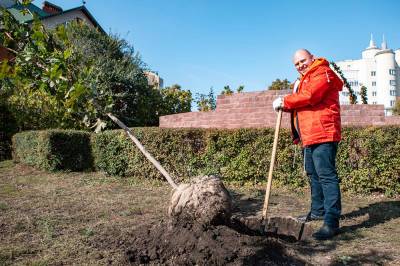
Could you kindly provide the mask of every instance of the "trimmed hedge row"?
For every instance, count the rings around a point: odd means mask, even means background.
[[[71,130],[44,130],[42,131],[28,131],[16,134],[13,137],[13,155],[14,161],[20,162],[29,165],[42,169],[51,171],[60,170],[80,171],[87,169],[92,169],[93,163],[90,145],[90,133],[88,132]]]
[[[190,177],[203,174],[218,174],[226,181],[253,182],[264,181],[268,173],[274,133],[272,129],[248,129],[226,130],[138,128],[133,128],[134,134],[154,157],[161,163],[178,183]],[[365,193],[382,192],[391,195],[400,195],[400,127],[370,127],[368,128],[344,128],[343,133],[344,138],[339,147],[337,158],[337,167],[343,190]],[[115,130],[91,135],[91,143],[94,168],[112,175],[123,176],[132,176],[144,178],[163,178],[126,136],[122,130]],[[291,144],[289,131],[283,129],[280,134],[274,173],[274,180],[284,185],[288,185],[292,187],[304,187],[308,182],[308,178],[304,175],[301,149]],[[37,136],[30,138],[25,134],[44,135],[43,131],[39,133],[31,132],[22,133],[14,150],[26,162],[42,160],[32,158],[25,150],[30,148],[23,142],[36,143]],[[46,152],[47,163],[35,164],[42,168],[52,170],[58,168],[47,165],[60,165],[58,161],[63,160],[64,153],[55,156],[44,143],[36,146],[35,157],[44,152],[38,148],[43,146]],[[72,147],[76,145],[72,132],[68,131],[71,137],[69,157],[89,158],[84,162],[91,162],[90,155]],[[90,151],[87,138],[85,151]],[[82,134],[87,137],[88,133],[75,133]],[[54,139],[53,146],[58,142]],[[57,135],[63,131],[57,131]]]

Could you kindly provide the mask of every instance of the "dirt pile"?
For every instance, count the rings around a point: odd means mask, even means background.
[[[168,211],[169,216],[176,221],[185,221],[188,223],[196,223],[203,225],[214,224],[212,225],[226,224],[229,220],[231,216],[232,202],[231,196],[219,178],[215,176],[212,175],[208,176],[200,176],[193,179],[187,184],[181,184],[173,193]]]
[[[299,258],[294,250],[288,247],[285,243],[280,240],[263,236],[249,235],[224,225],[206,227],[195,224],[187,226],[181,226],[171,222],[163,221],[155,225],[148,227],[140,227],[134,234],[133,245],[126,253],[127,262],[133,265],[145,264],[156,265],[160,264],[165,265],[305,265],[305,262]]]
[[[130,242],[132,246],[127,250],[126,255],[127,262],[133,265],[145,264],[158,265],[265,265],[305,265],[303,261],[296,256],[296,252],[288,247],[286,243],[276,238],[267,237],[268,233],[259,218],[249,219],[242,217],[232,217],[232,198],[220,179],[215,176],[202,176],[193,179],[189,184],[181,184],[174,192],[168,209],[169,219],[154,225],[143,225],[133,232],[133,238]],[[277,235],[279,232],[272,228],[273,235]]]

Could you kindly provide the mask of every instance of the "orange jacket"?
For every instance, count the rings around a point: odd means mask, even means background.
[[[341,123],[339,99],[339,93],[342,89],[343,85],[342,81],[329,66],[329,62],[322,58],[318,58],[312,64],[306,73],[302,76],[296,93],[284,97],[284,111],[294,111],[297,116],[296,126],[299,132],[303,147],[315,144],[336,141],[341,141]]]

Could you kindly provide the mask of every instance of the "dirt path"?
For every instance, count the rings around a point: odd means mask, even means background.
[[[209,230],[198,228],[186,228],[177,233],[169,230],[166,211],[170,195],[170,188],[162,182],[139,181],[129,177],[123,180],[107,177],[100,173],[61,173],[51,174],[20,165],[14,165],[10,162],[0,162],[0,265],[83,265],[120,265],[145,263],[156,264],[192,264],[207,261],[211,264],[253,265],[271,262],[282,265],[346,265],[375,264],[400,265],[400,200],[377,196],[361,197],[345,195],[343,201],[342,233],[332,240],[320,242],[313,241],[290,243],[279,240],[243,234],[225,226],[214,227]],[[272,215],[297,215],[305,213],[309,204],[308,194],[297,194],[281,189],[274,189],[272,195],[270,209]],[[229,186],[236,203],[235,212],[244,215],[257,215],[261,211],[263,200],[263,191],[255,188],[241,188]],[[152,251],[151,246],[159,246]],[[318,227],[320,222],[312,225]]]

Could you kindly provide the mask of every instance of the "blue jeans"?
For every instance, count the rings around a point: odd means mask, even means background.
[[[310,179],[311,187],[311,214],[314,216],[324,216],[324,223],[331,227],[335,228],[339,228],[339,220],[341,213],[341,196],[338,177],[336,170],[335,161],[338,143],[336,142],[328,142],[326,143],[316,144],[304,148],[305,171]]]

